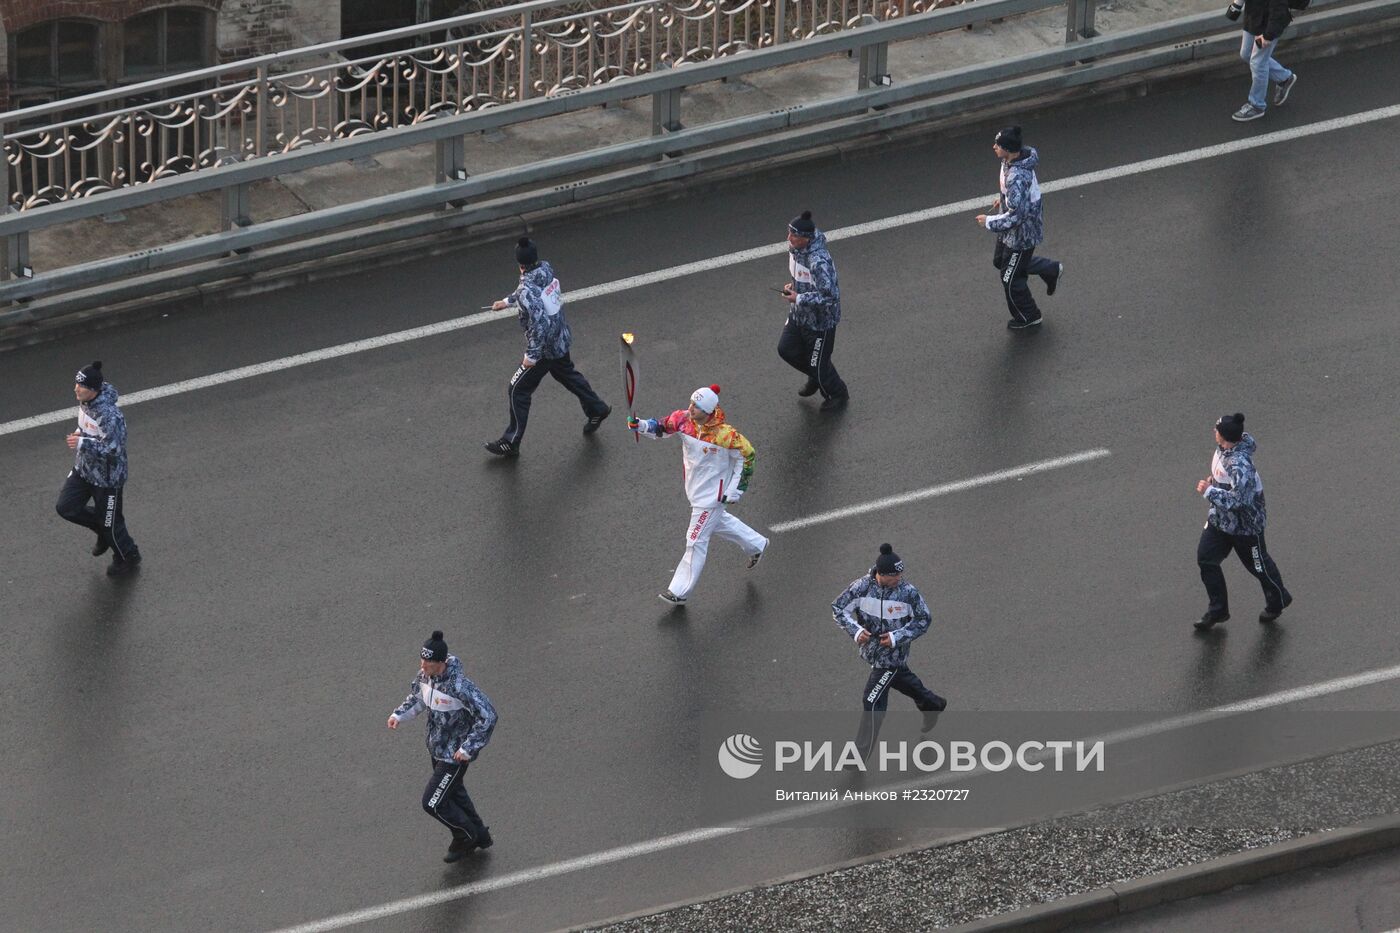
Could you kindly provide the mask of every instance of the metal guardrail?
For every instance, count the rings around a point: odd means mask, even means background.
[[[970,0],[635,0],[576,12],[554,0],[536,1],[251,59],[0,115],[5,177],[0,180],[0,205],[26,210],[331,141],[400,128],[430,120],[585,88],[615,80],[843,31],[865,22],[899,19]],[[367,55],[356,50],[405,42],[412,47]]]
[[[654,138],[616,145],[471,178],[449,173],[436,184],[388,196],[235,229],[129,255],[68,268],[44,276],[0,285],[0,301],[10,301],[110,283],[129,277],[405,215],[443,209],[450,202],[469,202],[534,185],[636,165],[652,165],[655,178],[667,177],[666,155],[838,120],[936,95],[959,92],[972,103],[989,102],[1006,93],[993,82],[1021,78],[1028,93],[1041,93],[1206,55],[1233,54],[1239,32],[1214,12],[1009,60],[954,70],[888,86],[872,68],[877,67],[889,42],[1059,4],[1045,0],[993,0],[676,70],[618,81],[576,92],[433,121],[394,132],[341,141],[269,159],[240,163],[38,210],[0,216],[0,230],[14,260],[14,244],[34,230],[101,213],[205,191],[222,190],[227,198],[244,199],[250,181],[431,141],[449,154],[463,134],[632,98],[651,96],[655,115],[686,86],[842,52],[858,53],[863,64],[854,94],[673,132],[654,119]],[[1400,16],[1400,0],[1315,0],[1313,10],[1294,27],[1300,36]],[[530,206],[564,203],[560,188],[525,198]],[[0,314],[0,325],[30,318],[21,310]]]
[[[172,198],[213,190],[224,191],[224,229],[248,224],[248,183],[314,167],[364,157],[431,141],[439,143],[438,181],[466,177],[459,141],[463,135],[649,95],[653,97],[654,136],[678,127],[681,92],[684,87],[878,45],[871,37],[873,29],[885,43],[957,29],[976,23],[1064,5],[1071,13],[1095,0],[983,0],[973,3],[816,38],[640,76],[622,78],[607,83],[454,116],[443,115],[382,134],[365,133],[256,160],[229,160],[198,172],[170,173],[144,184],[103,190],[85,197],[60,200],[37,209],[0,214],[0,235],[6,238],[6,248],[0,251],[0,279],[34,274],[28,258],[27,233],[73,220],[120,211]]]

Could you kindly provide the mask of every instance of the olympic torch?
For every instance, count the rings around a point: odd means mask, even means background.
[[[632,333],[623,333],[620,338],[620,359],[625,397],[630,416],[635,417],[635,401],[639,368],[634,342],[635,338]],[[634,431],[634,440],[639,441],[639,437]]]

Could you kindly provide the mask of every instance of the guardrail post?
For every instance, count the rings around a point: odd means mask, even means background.
[[[1068,0],[1067,5],[1066,36],[1065,40],[1068,44],[1084,39],[1092,38],[1098,35],[1094,25],[1097,0]]]
[[[5,148],[5,141],[9,128],[8,124],[0,123],[0,214],[8,213],[10,206],[10,167]]]
[[[227,231],[236,227],[245,227],[251,225],[250,208],[250,184],[244,183],[221,189],[221,231]]]
[[[786,4],[787,0],[774,0],[775,10],[774,45],[780,44],[785,42],[787,38],[786,19]]]
[[[32,278],[34,274],[30,258],[29,232],[23,232],[5,238],[3,253],[3,262],[0,262],[0,280],[8,280],[15,277],[22,278]]]
[[[16,276],[23,277],[32,277],[33,273],[29,258],[29,236],[27,232],[7,237],[0,249],[0,281],[6,281]],[[9,128],[7,124],[0,123],[0,216],[11,213],[10,196],[10,166],[4,150],[4,140]]]
[[[859,47],[858,90],[864,91],[874,87],[888,86],[893,82],[888,70],[888,42],[880,42]],[[861,26],[877,25],[879,21],[869,14],[862,16]]]
[[[436,181],[440,184],[448,181],[465,180],[468,174],[465,165],[465,138],[459,136],[438,140],[436,144]]]
[[[269,92],[269,65],[264,62],[257,67],[256,114],[254,149],[256,157],[266,156],[268,152],[268,141],[269,131],[268,122],[271,116],[268,112]]]
[[[532,97],[531,78],[533,54],[532,31],[532,16],[531,11],[527,9],[521,13],[520,83],[518,100],[523,101]]]
[[[680,118],[682,88],[676,88],[652,94],[653,113],[652,128],[652,136],[658,136],[668,131],[677,131],[683,128]]]

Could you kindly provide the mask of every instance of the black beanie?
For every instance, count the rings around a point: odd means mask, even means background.
[[[1224,440],[1231,443],[1237,443],[1241,440],[1244,430],[1244,416],[1241,412],[1230,415],[1223,415],[1216,423],[1216,428]]]
[[[886,543],[880,546],[879,554],[873,569],[875,573],[888,575],[903,573],[904,565],[901,559],[894,553],[890,544]]]
[[[809,238],[814,236],[816,228],[812,218],[811,210],[804,210],[799,216],[790,221],[789,226],[789,230],[796,235]]]
[[[95,361],[79,370],[75,378],[76,383],[95,391],[100,391],[104,382],[101,361]]]
[[[448,648],[444,640],[442,631],[433,631],[430,637],[424,644],[421,651],[422,659],[434,662],[444,662],[448,655]]]
[[[1022,150],[1022,132],[1020,126],[1009,126],[998,132],[995,141],[1000,148],[1010,152],[1018,152]]]
[[[516,263],[523,267],[529,267],[535,265],[538,261],[538,251],[536,246],[529,237],[521,237],[518,242],[515,252]]]

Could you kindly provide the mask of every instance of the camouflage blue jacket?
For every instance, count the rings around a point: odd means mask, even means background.
[[[1255,535],[1264,533],[1266,522],[1266,507],[1262,481],[1251,459],[1257,445],[1250,434],[1245,433],[1239,442],[1229,449],[1218,446],[1212,460],[1212,482],[1203,495],[1212,504],[1206,521],[1226,534],[1237,535]]]
[[[497,720],[497,715],[489,699],[464,673],[459,658],[449,654],[442,676],[431,678],[421,671],[412,681],[407,699],[391,713],[400,721],[411,719],[426,709],[428,713],[426,744],[432,758],[441,761],[451,761],[455,752],[460,749],[473,759],[488,742]]]
[[[1002,213],[988,216],[986,223],[987,229],[999,233],[1001,241],[1009,248],[1015,250],[1030,249],[1040,244],[1044,238],[1041,190],[1035,172],[1039,159],[1037,150],[1027,146],[1021,158],[1008,165],[1003,163],[1000,176],[1001,205]]]
[[[804,249],[789,248],[790,275],[798,297],[791,305],[789,320],[807,330],[824,331],[833,328],[839,323],[841,314],[840,293],[836,271],[826,244],[826,235],[820,230],[816,230],[808,245]]]
[[[526,334],[526,356],[533,361],[562,358],[570,353],[571,333],[564,315],[562,289],[549,262],[541,261],[521,275],[518,288],[505,299],[507,304],[518,308],[519,321]]]
[[[126,446],[127,436],[124,416],[117,404],[118,391],[112,384],[104,383],[98,395],[92,401],[78,404],[78,430],[80,441],[75,453],[74,471],[92,485],[104,488],[121,488],[127,479],[128,467]]]
[[[854,640],[863,628],[873,636],[857,649],[863,659],[876,668],[900,668],[906,666],[911,643],[926,632],[931,622],[930,612],[919,591],[911,584],[903,582],[891,589],[881,586],[872,572],[852,582],[832,604],[833,617],[838,625]],[[880,635],[890,633],[894,640],[892,647],[880,646]]]

